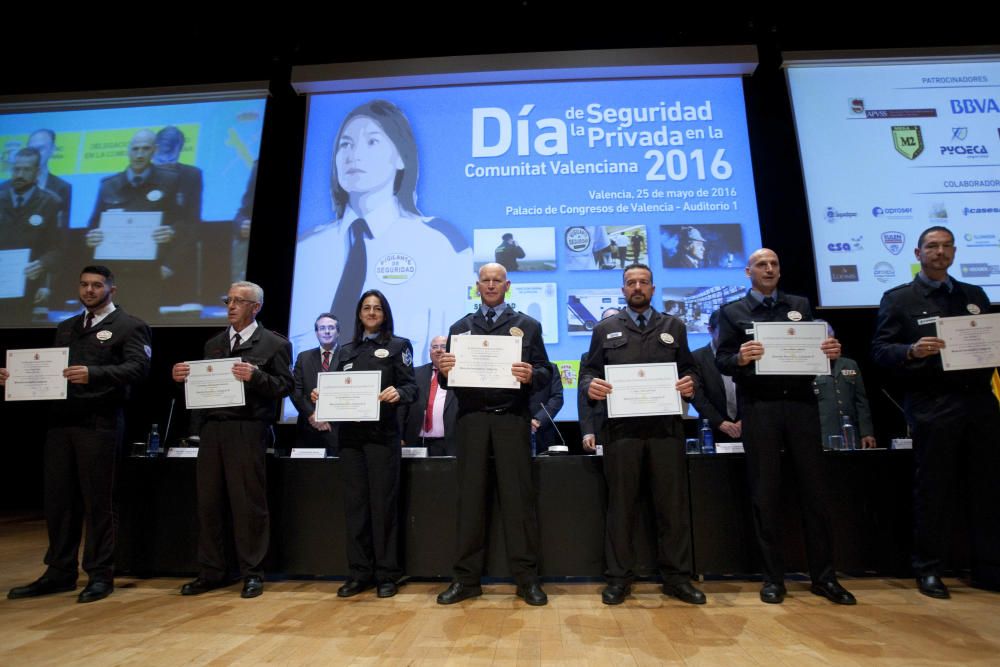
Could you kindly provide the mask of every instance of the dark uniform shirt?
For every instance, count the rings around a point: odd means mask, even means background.
[[[396,388],[400,398],[396,403],[381,402],[378,422],[340,422],[339,434],[341,443],[391,441],[396,444],[400,440],[396,407],[414,402],[417,390],[412,363],[413,357],[412,347],[408,339],[392,336],[387,339],[366,339],[359,343],[348,343],[339,350],[337,356],[337,371],[381,371],[380,391],[392,386]]]

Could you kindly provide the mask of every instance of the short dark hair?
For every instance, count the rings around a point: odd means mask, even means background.
[[[340,322],[336,315],[328,312],[325,312],[318,315],[314,323],[314,330],[318,330],[318,323],[320,319],[327,318],[334,320],[337,323],[338,331]]]
[[[52,130],[47,128],[43,128],[32,131],[29,137],[30,141],[30,137],[36,134],[44,134],[48,135],[53,145],[55,144],[56,137],[56,133]]]
[[[953,243],[955,239],[955,235],[951,230],[943,226],[937,225],[938,226],[933,226],[926,229],[919,235],[917,249],[921,248],[927,234],[934,232],[944,232],[950,235]]]
[[[409,121],[400,109],[392,103],[384,100],[373,100],[352,110],[343,121],[334,141],[331,171],[331,189],[336,218],[342,218],[351,195],[339,185],[336,161],[339,144],[345,128],[355,117],[367,117],[378,125],[393,144],[403,164],[403,169],[397,170],[393,189],[401,209],[417,215],[421,215],[416,203],[416,187],[419,169],[419,162],[416,142]]]
[[[17,151],[15,155],[15,159],[19,157],[34,157],[36,164],[36,166],[41,164],[41,153],[36,149],[32,147],[23,147]]]
[[[384,314],[384,319],[379,331],[378,338],[383,341],[387,341],[394,333],[393,319],[391,309],[385,296],[380,290],[372,289],[363,293],[359,299],[356,308],[356,312],[353,341],[355,344],[359,344],[363,339],[365,332],[364,327],[360,319],[360,315],[363,302],[370,296],[374,296],[378,298]]]
[[[81,270],[80,274],[81,276],[86,273],[100,275],[104,277],[107,284],[112,285],[115,283],[115,277],[112,271],[107,266],[101,265],[87,265]]]
[[[636,269],[641,269],[646,271],[649,273],[651,282],[653,279],[653,273],[651,269],[648,265],[642,263],[636,262],[625,267],[622,274],[623,284],[625,280],[625,275],[628,271]]]

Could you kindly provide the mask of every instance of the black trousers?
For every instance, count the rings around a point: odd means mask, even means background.
[[[454,580],[467,585],[478,585],[484,569],[486,549],[486,527],[491,487],[489,480],[490,454],[495,458],[496,478],[510,571],[519,585],[537,581],[537,561],[539,534],[536,506],[537,499],[532,474],[530,450],[530,420],[529,416],[510,413],[471,412],[459,415],[456,426],[459,448],[457,460],[459,496],[457,540],[458,557],[454,569]]]
[[[766,582],[781,583],[784,578],[781,532],[783,510],[780,500],[781,478],[781,450],[785,448],[791,460],[802,506],[805,540],[810,577],[815,582],[826,581],[836,577],[832,561],[832,544],[829,514],[829,494],[823,462],[818,406],[815,400],[779,399],[753,399],[743,395],[742,402],[743,435],[755,528],[763,562],[763,574]]]
[[[46,576],[57,581],[75,582],[78,574],[78,557],[82,531],[86,526],[86,539],[83,552],[82,567],[93,581],[112,581],[113,573],[117,517],[112,503],[116,461],[123,434],[123,421],[120,413],[90,417],[86,426],[55,425],[49,428],[44,445],[44,507],[48,530],[49,546],[44,562],[48,566]]]
[[[664,583],[675,584],[690,581],[693,567],[688,476],[684,439],[664,433],[662,418],[650,419],[649,437],[613,437],[604,448],[604,468],[608,489],[608,503],[605,538],[606,578],[610,584],[629,585],[634,578],[635,554],[633,542],[638,506],[645,476],[656,516],[658,566]]]
[[[347,553],[350,578],[364,582],[375,580],[381,582],[398,580],[402,574],[398,552],[398,500],[401,450],[398,442],[374,443],[361,443],[342,441],[339,454],[343,473],[344,504],[346,517]]]
[[[207,421],[202,424],[200,435],[201,439],[197,461],[197,483],[199,524],[198,557],[201,577],[208,581],[218,581],[225,578],[229,571],[225,556],[226,530],[232,526],[240,576],[263,575],[261,565],[269,544],[269,516],[267,503],[265,459],[267,424],[260,421]]]
[[[1000,409],[994,396],[986,391],[977,393],[933,395],[911,393],[906,400],[910,417],[914,450],[914,549],[912,564],[917,575],[940,574],[951,544],[953,514],[956,510],[957,491],[961,482],[967,487],[972,539],[972,580],[994,587],[1000,586],[1000,487],[997,480],[1000,470]]]

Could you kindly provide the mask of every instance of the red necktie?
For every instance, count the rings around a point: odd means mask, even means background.
[[[433,411],[436,393],[438,389],[437,374],[436,369],[432,369],[431,381],[429,390],[427,408],[426,406],[424,421],[424,432],[429,433],[433,427]]]
[[[330,365],[330,350],[324,350],[322,354],[322,364],[321,364],[323,372],[329,371]]]

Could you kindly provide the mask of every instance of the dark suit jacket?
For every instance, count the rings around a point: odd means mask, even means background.
[[[12,196],[12,185],[8,182],[0,186],[0,249],[31,248],[31,261],[41,260],[47,270],[52,270],[58,264],[61,236],[60,229],[66,223],[62,219],[62,202],[56,193],[35,186],[31,196],[20,208],[15,208]]]
[[[493,410],[504,410],[530,418],[528,407],[532,385],[542,385],[550,381],[552,370],[542,338],[541,324],[537,320],[516,311],[508,305],[491,326],[479,309],[467,315],[452,325],[449,331],[449,352],[451,336],[470,333],[477,335],[511,335],[511,329],[515,327],[521,330],[521,360],[531,364],[533,368],[532,384],[521,384],[520,389],[502,389],[458,388],[454,390],[458,400],[460,413]],[[447,388],[447,378],[441,377],[439,383]]]
[[[424,420],[429,395],[432,364],[429,363],[414,369],[417,388],[417,396],[414,402],[399,409],[400,429],[404,442],[408,446],[422,446],[420,435]],[[454,390],[447,392],[445,400],[444,415],[445,449],[450,455],[456,455],[458,446],[455,429],[455,425],[458,412],[458,405]]]
[[[318,431],[309,424],[308,418],[316,410],[311,398],[311,391],[317,387],[317,374],[322,372],[320,347],[302,351],[297,357],[293,371],[294,386],[290,397],[298,412],[296,447],[325,447],[333,454],[337,448],[337,427],[333,423],[331,430],[326,432]],[[337,352],[340,347],[335,347],[331,356],[330,370],[337,368]]]
[[[554,444],[561,444],[553,421],[564,403],[562,380],[558,368],[555,364],[551,364],[552,370],[551,380],[542,386],[533,382],[535,389],[531,396],[529,407],[533,419],[538,420],[541,425],[535,433],[536,452],[540,453],[546,450]],[[548,415],[542,409],[543,404]]]
[[[731,421],[727,413],[727,405],[724,381],[715,364],[715,356],[710,344],[696,350],[692,353],[701,371],[701,381],[691,402],[698,412],[700,419],[708,419],[717,441],[721,439],[728,440],[729,437],[718,429],[722,421]]]
[[[242,342],[238,348],[230,352],[230,340],[228,336],[228,327],[212,338],[204,345],[204,359],[219,359],[239,356],[243,361],[257,366],[250,379],[245,384],[245,406],[236,407],[212,408],[199,411],[202,421],[219,420],[257,420],[272,424],[278,412],[280,400],[293,389],[293,380],[290,366],[291,344],[286,338],[259,325],[249,339]]]
[[[62,225],[67,229],[70,223],[70,214],[72,194],[72,184],[50,172],[47,177],[45,183],[44,188],[57,195],[62,201]]]

